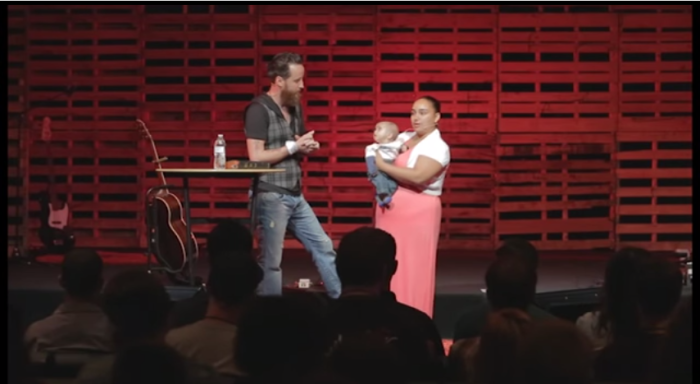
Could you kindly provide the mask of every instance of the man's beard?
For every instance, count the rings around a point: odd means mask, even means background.
[[[294,107],[298,105],[301,97],[301,93],[300,91],[295,93],[286,90],[282,90],[281,93],[281,98],[282,104],[287,106]]]

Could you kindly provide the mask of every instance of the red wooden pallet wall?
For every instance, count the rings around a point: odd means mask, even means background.
[[[10,173],[8,214],[11,224],[29,223],[27,242],[35,245],[38,207],[35,196],[47,182],[47,146],[55,158],[55,175],[73,210],[73,222],[81,245],[123,248],[144,246],[144,193],[157,183],[150,146],[140,135],[133,120],[145,120],[168,167],[209,167],[215,134],[224,133],[230,157],[245,158],[242,111],[247,102],[264,89],[264,63],[277,52],[289,49],[303,54],[307,64],[305,103],[308,126],[316,131],[323,148],[304,162],[304,190],[328,233],[336,240],[349,230],[372,222],[372,189],[364,176],[363,149],[377,120],[388,119],[407,127],[411,101],[426,93],[442,100],[443,118],[439,125],[452,150],[453,160],[446,183],[441,247],[449,249],[491,249],[508,236],[525,236],[544,249],[611,248],[631,244],[666,250],[691,244],[691,133],[692,33],[691,6],[670,5],[556,6],[523,7],[480,5],[421,6],[413,5],[299,6],[282,5],[126,5],[10,6],[8,17],[8,110],[15,119],[8,122],[8,169]],[[245,180],[191,181],[195,230],[200,238],[219,218],[248,216]],[[53,138],[48,145],[40,140],[40,121],[45,115],[52,118]],[[31,105],[31,120],[20,134],[16,114]],[[19,177],[11,168],[19,161],[23,167]],[[29,220],[20,219],[26,206]],[[7,236],[15,238],[13,224]],[[14,149],[21,137],[21,150]]]

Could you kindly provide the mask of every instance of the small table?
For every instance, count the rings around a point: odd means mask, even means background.
[[[286,172],[284,169],[248,168],[230,168],[224,169],[202,168],[162,168],[155,171],[161,172],[165,175],[182,178],[183,182],[183,189],[185,221],[188,236],[192,233],[191,224],[189,189],[189,179],[193,177],[205,178],[212,177],[252,178],[252,183],[250,227],[251,233],[254,233],[256,220],[256,205],[257,189],[260,175],[265,174]],[[189,266],[189,282],[192,287],[194,285],[193,254],[192,243],[187,240],[186,255]]]

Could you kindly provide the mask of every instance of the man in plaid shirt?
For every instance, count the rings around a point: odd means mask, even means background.
[[[295,53],[285,52],[276,55],[268,64],[267,75],[271,82],[269,91],[255,98],[245,110],[245,128],[248,156],[251,161],[270,162],[274,168],[285,169],[285,172],[260,176],[256,206],[262,252],[260,262],[265,274],[259,289],[260,295],[282,295],[282,281],[281,264],[285,232],[289,229],[311,254],[330,297],[337,298],[340,294],[341,289],[335,266],[336,254],[332,243],[302,193],[301,182],[302,174],[300,166],[301,157],[318,149],[320,144],[313,138],[313,131],[306,132],[300,100],[303,87],[304,68],[301,56]]]

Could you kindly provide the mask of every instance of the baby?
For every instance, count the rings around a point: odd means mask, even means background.
[[[398,126],[393,122],[383,121],[376,124],[375,129],[373,134],[375,143],[367,146],[365,152],[365,156],[369,180],[373,183],[376,189],[375,196],[380,207],[384,207],[390,204],[393,195],[397,188],[397,182],[383,172],[378,171],[375,160],[376,152],[387,162],[392,162],[397,158],[399,153],[403,152],[405,148],[403,140],[399,139],[399,133]]]

